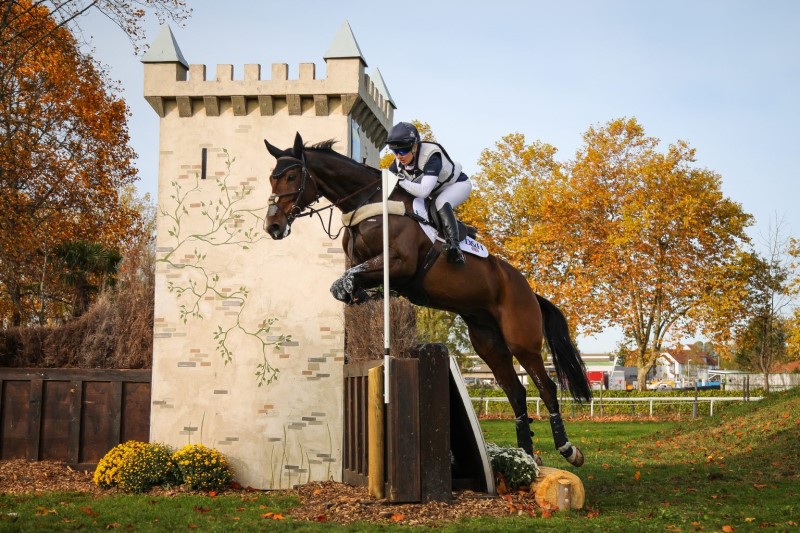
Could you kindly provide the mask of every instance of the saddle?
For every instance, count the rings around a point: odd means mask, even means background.
[[[413,212],[407,212],[402,202],[394,201],[389,201],[389,214],[396,215],[405,215],[417,220],[420,224],[425,224],[433,228],[441,235],[442,233],[441,223],[439,219],[435,205],[432,201],[425,199],[425,206],[427,219]],[[346,226],[353,226],[368,218],[379,216],[382,212],[382,204],[378,203],[371,203],[360,207],[357,211],[342,214],[342,223]],[[467,236],[476,240],[477,232],[477,228],[466,224],[459,220],[457,220],[458,233],[459,241],[463,241]]]
[[[437,231],[442,236],[443,232],[434,202],[426,198],[425,205],[428,217],[428,221]],[[467,237],[475,239],[477,235],[477,228],[466,224],[457,219],[456,221],[458,230],[458,240],[462,241]]]

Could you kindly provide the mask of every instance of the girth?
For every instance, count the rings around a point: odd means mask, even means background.
[[[398,284],[392,285],[391,289],[409,300],[414,304],[420,306],[426,306],[430,303],[430,299],[424,289],[423,284],[424,278],[433,266],[441,253],[440,246],[431,245],[422,264],[411,278],[398,286]]]

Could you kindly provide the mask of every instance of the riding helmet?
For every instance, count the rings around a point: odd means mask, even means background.
[[[386,143],[390,149],[411,147],[414,144],[420,142],[420,135],[417,129],[413,124],[406,122],[400,122],[392,127],[387,138]]]

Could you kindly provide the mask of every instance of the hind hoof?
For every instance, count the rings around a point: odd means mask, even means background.
[[[534,463],[538,466],[544,466],[544,463],[540,455],[537,454],[533,454],[532,458],[533,458]]]
[[[578,447],[573,447],[574,453],[570,457],[566,457],[567,461],[571,464],[576,467],[581,467],[584,463],[584,455]]]
[[[584,463],[584,456],[580,449],[567,443],[566,447],[559,448],[559,451],[564,458],[572,465],[578,467],[582,466]]]

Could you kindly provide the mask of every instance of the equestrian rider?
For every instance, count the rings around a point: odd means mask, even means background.
[[[461,164],[452,160],[441,145],[431,142],[423,142],[417,129],[412,123],[400,122],[391,128],[386,142],[396,157],[389,170],[400,177],[399,186],[414,196],[433,199],[445,238],[443,250],[449,262],[460,264],[465,262],[464,256],[459,247],[458,230],[453,209],[465,201],[472,190],[472,184],[468,176],[462,172]]]

